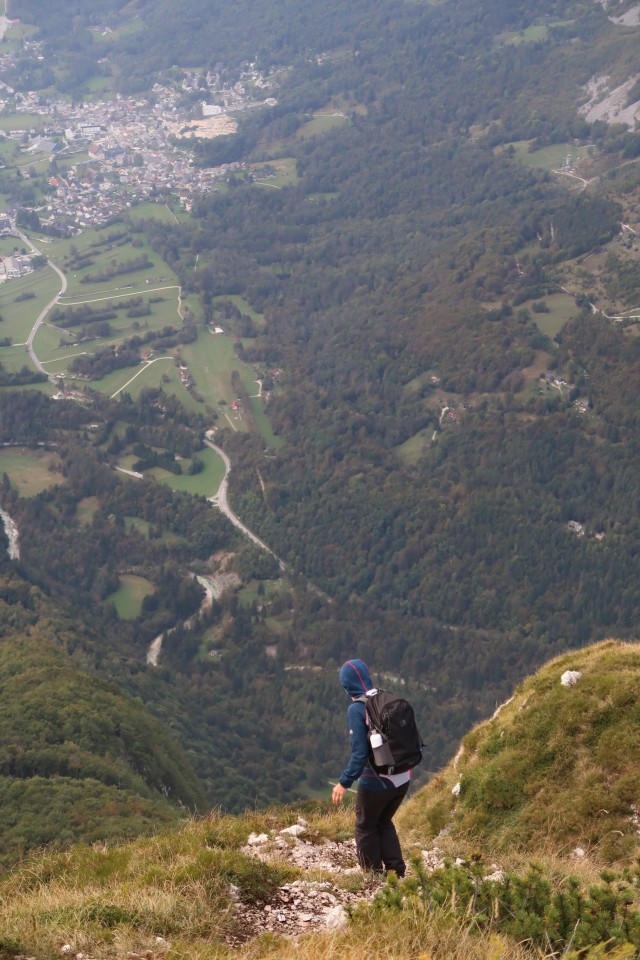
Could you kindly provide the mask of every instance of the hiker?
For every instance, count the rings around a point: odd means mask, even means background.
[[[355,780],[359,780],[356,801],[356,824],[355,835],[358,860],[363,869],[380,873],[392,870],[401,878],[405,873],[405,866],[398,837],[392,819],[408,791],[411,777],[411,771],[393,775],[377,774],[369,762],[369,754],[365,704],[361,698],[374,689],[368,667],[361,659],[353,659],[344,663],[340,670],[339,679],[352,701],[347,710],[351,749],[350,759],[332,793],[332,802],[337,805],[341,803],[347,790]]]

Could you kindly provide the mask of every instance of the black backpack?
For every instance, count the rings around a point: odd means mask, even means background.
[[[422,758],[423,741],[417,726],[413,709],[407,700],[383,690],[378,690],[374,693],[366,695],[362,698],[365,704],[368,726],[369,748],[369,763],[377,773],[390,775],[406,772],[421,762]],[[371,738],[378,733],[382,738],[382,743],[378,745],[378,738],[371,744]]]

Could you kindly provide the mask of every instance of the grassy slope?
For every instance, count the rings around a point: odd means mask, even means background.
[[[409,898],[401,910],[391,888],[385,912],[357,910],[349,927],[331,934],[316,932],[295,941],[270,935],[248,941],[250,912],[278,909],[278,885],[299,878],[318,881],[324,877],[272,860],[265,864],[240,852],[250,833],[275,832],[304,814],[312,837],[345,840],[353,831],[353,807],[331,810],[328,802],[294,809],[281,807],[237,817],[211,816],[123,846],[78,846],[67,853],[36,856],[0,882],[0,945],[11,944],[14,952],[52,957],[64,942],[99,959],[160,950],[169,958],[220,960],[231,957],[282,960],[302,956],[333,960],[348,954],[354,960],[526,960],[543,955],[522,940],[460,918],[460,908],[434,909]],[[398,821],[405,849],[431,847],[433,834],[446,822],[450,833],[437,841],[453,857],[471,844],[486,857],[497,854],[503,867],[522,870],[532,852],[556,887],[562,889],[570,872],[586,886],[597,883],[601,861],[619,856],[629,860],[638,849],[636,826],[629,817],[637,790],[639,738],[637,681],[640,668],[640,646],[609,642],[555,659],[523,684],[497,715],[468,734],[459,758],[402,808]],[[568,960],[624,960],[637,956],[627,946],[562,953]],[[330,882],[357,892],[363,889],[359,874],[327,875]],[[571,668],[584,674],[574,687],[561,686],[560,675]],[[578,839],[590,848],[580,862],[565,855]],[[519,806],[504,806],[510,790],[520,797]],[[461,800],[452,799],[451,788],[461,778]],[[606,837],[613,833],[617,838],[607,846]]]
[[[416,798],[401,820],[410,837],[422,842],[437,835],[446,825],[452,838],[465,838],[502,854],[516,850],[532,853],[547,845],[564,854],[579,845],[601,862],[625,861],[637,851],[638,839],[633,806],[640,794],[640,702],[637,691],[640,674],[640,645],[607,642],[557,658],[518,687],[512,699],[493,717],[465,736],[460,753]],[[574,687],[562,686],[559,678],[567,670],[582,672],[582,677]],[[460,783],[459,799],[451,792]]]

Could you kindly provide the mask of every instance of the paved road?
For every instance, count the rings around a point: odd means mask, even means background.
[[[56,272],[60,278],[61,282],[61,288],[59,292],[41,312],[35,322],[27,339],[26,343],[27,349],[34,364],[39,372],[49,375],[36,355],[33,344],[34,339],[37,332],[47,315],[66,291],[67,287],[67,280],[64,274],[51,260],[47,259],[47,265]],[[16,230],[17,234],[23,242],[35,253],[39,255],[45,255],[31,241],[26,235]]]
[[[210,440],[205,439],[205,444],[222,458],[225,466],[225,474],[216,496],[208,498],[210,502],[217,506],[220,510],[240,531],[257,545],[275,558],[278,562],[281,572],[286,569],[285,563],[260,539],[247,527],[241,521],[230,508],[228,501],[228,478],[231,468],[231,462],[224,450]]]

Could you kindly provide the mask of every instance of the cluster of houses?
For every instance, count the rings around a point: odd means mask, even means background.
[[[9,131],[8,136],[20,144],[22,150],[49,156],[53,162],[77,153],[79,160],[63,174],[53,169],[49,184],[53,189],[46,212],[41,213],[42,223],[67,233],[75,233],[84,228],[104,223],[134,204],[170,193],[177,195],[184,207],[189,210],[195,196],[209,192],[215,182],[240,165],[233,164],[203,170],[194,166],[191,154],[176,145],[175,138],[192,123],[195,136],[214,136],[235,129],[236,122],[227,112],[251,106],[246,87],[265,89],[271,81],[261,76],[252,64],[244,64],[238,81],[222,85],[221,74],[215,70],[202,74],[186,73],[181,88],[160,84],[154,86],[152,100],[116,95],[112,100],[74,103],[32,92],[19,93],[4,85],[7,101],[16,112],[42,115],[41,129]],[[184,90],[202,89],[202,102],[189,110],[182,105]],[[258,104],[275,104],[275,100],[257,100]]]
[[[191,390],[194,385],[194,382],[189,372],[187,365],[181,362],[178,369],[181,382],[185,386],[187,390]]]

